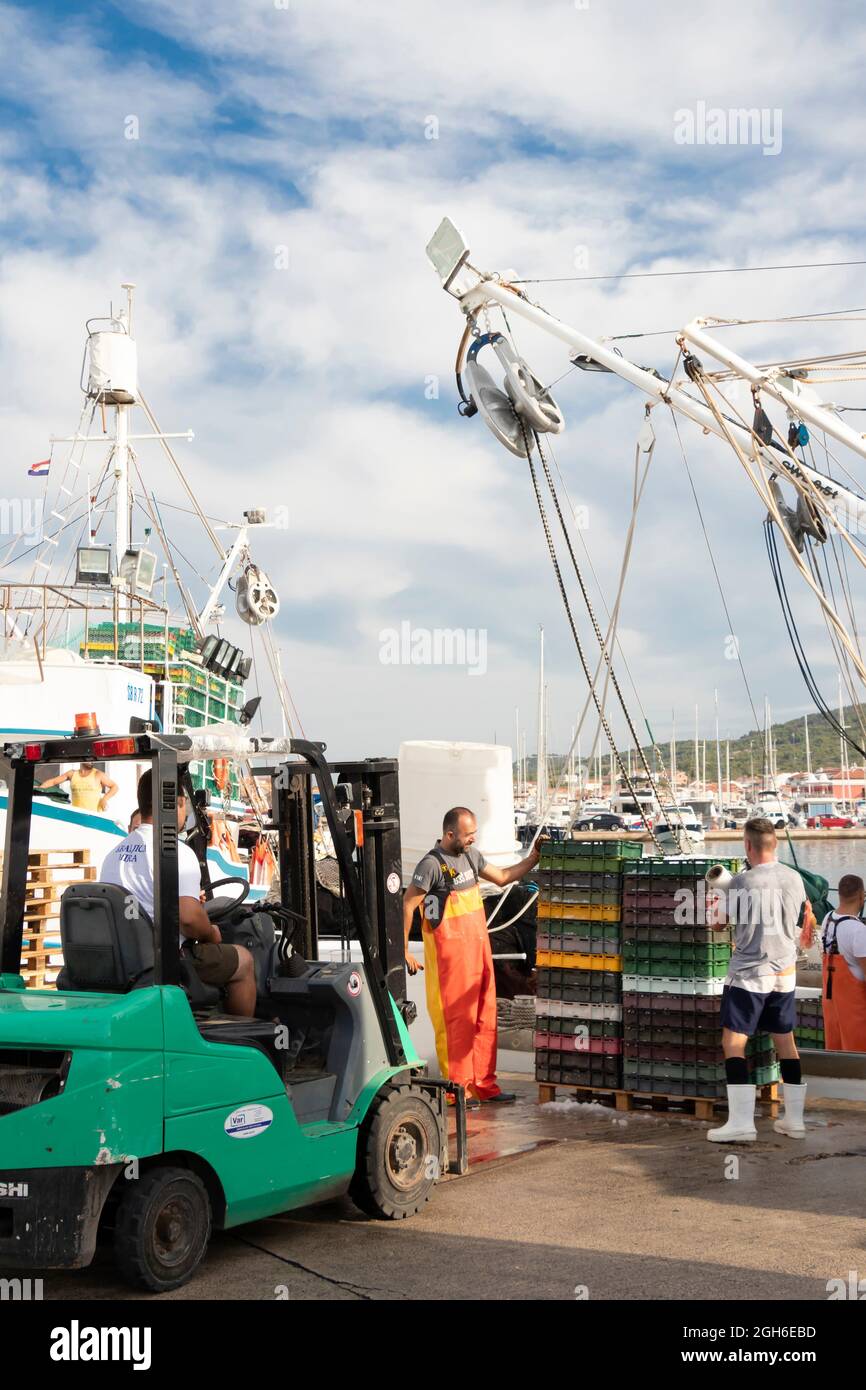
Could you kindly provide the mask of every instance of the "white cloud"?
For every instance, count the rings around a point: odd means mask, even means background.
[[[47,33],[19,11],[0,10],[19,61],[0,78],[6,96],[31,105],[16,143],[0,140],[0,190],[8,246],[0,271],[0,365],[13,409],[4,413],[4,486],[74,423],[83,323],[134,278],[144,386],[165,428],[197,430],[177,452],[211,514],[234,518],[247,505],[288,508],[290,529],[261,536],[261,555],[285,598],[279,638],[308,730],[337,728],[343,754],[369,737],[388,752],[405,736],[511,737],[514,704],[533,710],[536,626],[546,624],[555,726],[563,737],[584,696],[523,463],[498,448],[479,420],[459,420],[451,367],[463,319],[437,285],[422,249],[444,211],[456,218],[481,265],[539,275],[575,274],[575,247],[587,247],[586,273],[849,258],[859,236],[859,118],[847,111],[864,35],[853,25],[842,50],[828,18],[804,7],[729,5],[724,12],[685,11],[661,25],[657,6],[485,3],[465,8],[291,2],[288,10],[216,0],[203,16],[184,3],[151,5],[135,22],[161,25],[205,60],[181,69],[110,46],[84,24]],[[716,685],[732,720],[751,721],[737,668],[722,655],[725,621],[673,432],[663,420],[625,595],[622,642],[652,722],[709,702]],[[846,271],[530,286],[530,294],[595,335],[675,328],[699,312],[755,318],[859,303],[858,272]],[[684,438],[758,702],[766,688],[780,705],[800,690],[765,572],[760,509],[733,456],[684,425]],[[569,424],[555,451],[572,497],[591,508],[586,542],[609,600],[617,584],[642,400],[614,381],[574,373],[555,388]],[[435,670],[382,668],[375,636],[393,620],[432,621],[489,627],[492,667],[484,681]],[[671,139],[673,109],[700,100],[785,107],[785,149],[776,161],[753,150],[677,150]],[[759,356],[857,345],[860,324],[794,331],[785,324],[741,329],[730,340]],[[560,346],[514,321],[517,343],[548,381],[569,369]],[[619,344],[630,357],[669,370],[676,353],[671,335]],[[216,558],[178,512],[176,540],[207,578]],[[155,450],[140,450],[159,498],[184,504]],[[808,41],[809,62],[791,62],[790,44],[776,42],[783,29]],[[118,124],[131,108],[141,116],[142,140],[125,143]],[[424,140],[423,121],[439,117],[440,140]],[[439,402],[424,399],[429,377],[439,377]],[[275,249],[286,245],[289,269],[275,268]],[[583,616],[579,625],[594,663],[594,643]],[[255,121],[228,114],[246,103]],[[816,658],[825,638],[812,624]]]

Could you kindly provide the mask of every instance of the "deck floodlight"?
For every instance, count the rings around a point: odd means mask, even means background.
[[[137,593],[148,595],[152,592],[156,572],[157,558],[155,554],[142,547],[130,547],[121,559],[120,574],[130,590]]]
[[[426,248],[426,254],[436,270],[442,282],[444,288],[448,289],[455,276],[468,257],[469,251],[460,233],[448,217],[444,217]]]
[[[78,549],[76,555],[76,583],[85,585],[111,587],[111,546],[85,546]]]

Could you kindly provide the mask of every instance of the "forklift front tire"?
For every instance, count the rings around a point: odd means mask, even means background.
[[[179,1167],[159,1167],[145,1172],[140,1178],[131,1180],[121,1198],[115,1215],[114,1254],[118,1270],[126,1282],[153,1292],[165,1292],[178,1288],[191,1278],[205,1254],[212,1229],[211,1205],[205,1186],[193,1171]]]
[[[427,1202],[443,1165],[438,1117],[426,1094],[415,1086],[401,1085],[384,1087],[372,1104],[359,1134],[357,1167],[349,1190],[353,1202],[366,1214],[380,1219],[401,1220],[416,1214]]]

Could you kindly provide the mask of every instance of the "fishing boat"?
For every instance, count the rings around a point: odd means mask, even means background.
[[[245,731],[262,697],[249,688],[256,641],[264,668],[272,673],[285,720],[291,712],[270,627],[280,605],[272,583],[252,555],[253,537],[269,524],[263,510],[251,506],[238,521],[215,522],[203,510],[172,445],[194,435],[163,433],[141,387],[137,343],[133,333],[134,285],[126,283],[123,307],[86,322],[79,419],[72,435],[51,437],[49,457],[29,470],[37,496],[28,500],[27,519],[0,558],[0,740],[20,742],[70,734],[76,725],[112,735],[150,728],[173,734]],[[207,851],[213,878],[251,875],[253,898],[266,892],[274,862],[250,763],[215,757],[196,761],[191,768],[198,795],[210,804],[211,844]],[[32,848],[89,850],[95,865],[126,831],[136,804],[137,765],[118,764],[116,793],[87,807],[60,787],[34,795]],[[209,585],[181,557],[193,543],[189,515],[215,557]],[[174,505],[159,496],[172,480],[186,520],[181,544],[164,519]],[[231,641],[227,634],[226,591],[234,593],[234,623],[244,636]],[[44,782],[76,770],[60,765],[42,770]],[[159,450],[167,477],[157,476],[152,451]],[[6,796],[0,794],[0,816],[5,820]]]

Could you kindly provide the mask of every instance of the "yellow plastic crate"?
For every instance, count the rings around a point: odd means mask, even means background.
[[[592,904],[548,902],[539,900],[537,914],[539,920],[554,919],[588,921],[620,922],[621,917],[621,907],[617,904]]]
[[[622,955],[584,954],[573,952],[537,951],[536,962],[537,967],[545,967],[622,972]]]

